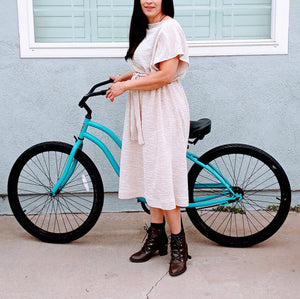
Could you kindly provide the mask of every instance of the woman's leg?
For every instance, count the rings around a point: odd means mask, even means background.
[[[171,210],[163,210],[165,218],[170,228],[172,234],[178,234],[180,233],[182,228],[181,221],[181,214],[180,207],[177,206],[175,209]]]
[[[164,211],[158,208],[149,207],[150,211],[151,221],[151,223],[162,224],[164,221]]]

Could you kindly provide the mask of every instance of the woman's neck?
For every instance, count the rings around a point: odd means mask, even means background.
[[[168,16],[162,13],[159,15],[155,16],[152,18],[150,18],[148,17],[149,24],[156,23],[160,22]]]

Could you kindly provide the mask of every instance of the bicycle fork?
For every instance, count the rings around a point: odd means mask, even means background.
[[[56,196],[61,191],[72,175],[73,174],[76,167],[78,161],[75,158],[76,153],[78,149],[82,150],[83,144],[83,140],[78,139],[80,140],[77,140],[73,147],[71,151],[64,170],[61,176],[58,180],[57,182],[51,190],[50,193],[51,196]]]

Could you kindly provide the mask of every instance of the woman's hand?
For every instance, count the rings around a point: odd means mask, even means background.
[[[132,72],[127,72],[129,73],[114,75],[109,78],[111,79],[115,82],[113,83],[120,82],[130,80],[132,78],[133,74]]]
[[[106,98],[109,98],[113,103],[114,99],[122,94],[127,91],[126,86],[126,82],[120,82],[116,81],[118,82],[114,83],[111,85],[106,93]],[[111,78],[113,79],[112,76]]]
[[[109,78],[111,79],[115,82],[114,83],[123,81],[123,75],[119,74],[118,75],[114,75]]]

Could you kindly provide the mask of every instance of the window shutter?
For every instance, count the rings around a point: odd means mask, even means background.
[[[93,35],[93,41],[98,42],[127,42],[128,40],[129,29],[133,6],[132,4],[128,4],[128,0],[96,0],[93,8],[94,16],[92,19],[93,21],[93,25],[92,27],[95,31]]]
[[[229,39],[233,40],[238,39],[270,39],[271,37],[272,2],[272,0],[217,0],[217,23],[216,40]]]
[[[129,27],[132,11],[132,5],[128,5],[128,2],[124,0],[33,0],[34,14],[35,38],[35,42],[117,42],[128,41],[128,35]]]
[[[183,28],[185,32],[186,36],[188,40],[207,40],[214,39],[215,31],[215,13],[214,9],[215,5],[215,0],[174,0],[175,10],[175,17],[179,22]]]
[[[176,11],[176,18],[182,26],[188,39],[193,41],[202,40],[247,39],[266,39],[271,38],[271,18],[272,0],[174,0]]]
[[[35,33],[35,42],[84,42],[90,40],[89,0],[33,0],[33,9]]]

